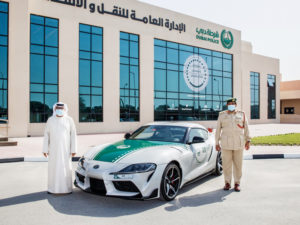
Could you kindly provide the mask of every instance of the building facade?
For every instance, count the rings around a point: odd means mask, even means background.
[[[241,40],[241,31],[150,5],[134,0],[111,1],[79,0],[0,0],[0,94],[1,132],[7,128],[9,137],[39,136],[43,134],[45,123],[52,114],[52,105],[58,101],[68,103],[69,115],[73,117],[79,134],[121,132],[131,131],[146,123],[154,121],[192,121],[214,128],[219,112],[226,109],[226,99],[236,96],[238,100],[238,108],[245,112],[251,123],[280,123],[279,91],[281,76],[279,69],[279,60],[252,53],[252,44]]]
[[[300,80],[294,80],[292,81],[282,81],[280,85],[280,117],[281,123],[300,123]]]

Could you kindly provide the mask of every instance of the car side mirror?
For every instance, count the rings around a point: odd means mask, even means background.
[[[204,143],[205,142],[204,138],[197,136],[195,136],[192,141],[192,144],[197,143]]]
[[[125,139],[129,139],[131,135],[130,133],[126,133],[124,136]]]

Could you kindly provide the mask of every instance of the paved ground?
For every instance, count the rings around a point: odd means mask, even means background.
[[[27,157],[40,157],[43,155],[41,153],[42,149],[43,137],[32,137],[28,138],[15,138],[18,142],[18,146],[6,147],[0,147],[0,159],[8,158]],[[258,125],[250,125],[250,131],[252,136],[259,136],[279,134],[288,133],[300,133],[300,124],[260,124]],[[123,138],[124,134],[122,133],[115,134],[105,134],[83,135],[78,135],[78,156],[80,156],[92,146],[105,143],[117,141]],[[289,153],[300,154],[300,146],[280,146],[276,147],[272,146],[252,146],[251,150],[244,154],[278,154]]]
[[[255,125],[250,125],[249,127],[251,136],[255,137],[256,136],[261,136],[272,135],[290,133],[300,133],[300,124],[257,124]]]
[[[0,175],[1,179],[0,192],[0,225],[48,225],[59,224],[70,225],[95,224],[116,225],[120,224],[125,225],[151,225],[155,224],[170,225],[178,224],[229,225],[251,225],[255,224],[264,225],[300,225],[300,175],[299,171],[300,159],[271,159],[264,160],[244,161],[244,177],[242,185],[242,192],[238,193],[230,191],[226,192],[220,189],[223,184],[223,178],[211,176],[184,188],[176,200],[169,202],[163,202],[158,200],[144,201],[127,200],[103,197],[82,192],[76,189],[72,195],[62,196],[52,196],[45,193],[47,163],[18,163],[0,164]]]

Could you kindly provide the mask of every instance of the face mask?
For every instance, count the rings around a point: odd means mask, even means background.
[[[56,109],[55,113],[57,114],[55,115],[62,116],[64,115],[64,110],[60,109]]]
[[[234,111],[236,108],[236,106],[234,105],[228,105],[228,110],[230,111]]]

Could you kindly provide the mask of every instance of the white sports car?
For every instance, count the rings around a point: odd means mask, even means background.
[[[178,123],[161,122],[159,123],[151,123],[141,127],[131,134],[127,133],[124,140],[111,144],[107,144],[96,146],[85,153],[83,157],[79,159],[78,166],[76,170],[76,174],[75,185],[85,191],[103,195],[141,199],[161,198],[168,201],[174,199],[182,186],[197,179],[213,173],[217,175],[222,175],[222,166],[221,155],[215,149],[214,135],[204,127],[198,124],[178,122]]]

